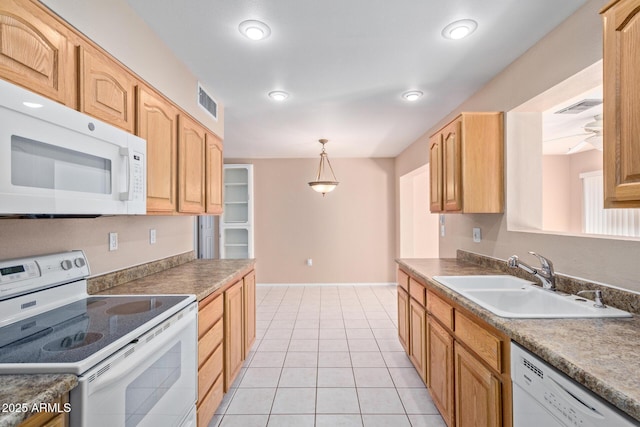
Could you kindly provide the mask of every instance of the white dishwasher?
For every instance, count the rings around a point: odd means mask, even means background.
[[[640,422],[634,420],[584,387],[549,365],[525,349],[512,342],[511,347],[511,370],[513,386],[513,423],[514,427],[622,427],[639,426]]]

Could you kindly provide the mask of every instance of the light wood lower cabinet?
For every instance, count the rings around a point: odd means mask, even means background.
[[[408,277],[408,293],[398,285],[398,331],[401,343],[407,342],[406,351],[411,361],[429,389],[434,403],[449,427],[512,427],[512,412],[509,343],[509,338],[445,296],[428,283],[424,286],[413,277]],[[403,341],[402,337],[407,328],[405,324],[408,320],[408,337]],[[404,273],[399,270],[398,277],[404,277]]]
[[[455,410],[454,401],[454,359],[453,354],[454,340],[451,334],[442,326],[438,322],[433,316],[428,316],[427,323],[427,354],[429,378],[428,385],[434,403],[439,410],[444,420],[449,427],[453,427]]]
[[[212,295],[199,302],[198,329],[198,390],[197,413],[198,425],[208,425],[222,399],[224,378],[223,373],[223,346],[224,324],[223,313],[224,307],[222,295]]]
[[[491,371],[481,363],[469,352],[463,346],[455,342],[455,390],[456,409],[455,418],[457,427],[502,427],[502,408],[501,381],[495,377]]]
[[[243,287],[244,331],[244,357],[246,358],[256,338],[256,287],[255,272],[251,272],[243,278]]]
[[[22,422],[18,427],[68,427],[69,423],[69,415],[65,412],[39,412]],[[59,405],[60,408],[64,408],[64,406],[69,400],[69,396],[67,392],[54,402],[52,403]]]
[[[416,301],[411,298],[410,303],[409,317],[410,323],[409,329],[410,331],[409,346],[410,350],[409,357],[424,382],[427,383],[427,370],[426,349],[427,345],[426,322],[426,313],[425,308]]]
[[[407,292],[402,288],[398,286],[397,290],[398,316],[398,334],[399,340],[401,344],[407,353],[409,353],[409,297]]]
[[[243,319],[243,282],[241,279],[224,292],[224,306],[225,338],[224,342],[225,348],[225,372],[224,391],[227,392],[239,372],[243,362],[244,358]]]

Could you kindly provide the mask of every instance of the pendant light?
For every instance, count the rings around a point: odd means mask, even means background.
[[[323,197],[327,193],[333,191],[339,183],[336,179],[327,154],[325,150],[325,144],[329,141],[326,139],[320,139],[319,141],[322,145],[322,150],[320,154],[320,160],[316,180],[308,183],[314,191],[322,193]],[[325,161],[328,166],[328,172],[325,167]]]

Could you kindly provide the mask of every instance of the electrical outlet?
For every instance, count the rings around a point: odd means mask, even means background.
[[[150,229],[149,232],[149,243],[153,245],[154,244],[156,243],[157,239],[156,233],[156,229]]]
[[[441,237],[445,237],[445,225],[440,225],[440,233]]]
[[[473,236],[473,241],[477,243],[480,242],[481,242],[482,237],[481,234],[481,229],[478,227],[474,227],[473,229],[472,238]]]
[[[114,232],[110,232],[109,235],[109,251],[114,251],[118,249],[118,233]]]
[[[312,258],[308,258],[306,261],[306,265],[310,267],[313,265],[313,261]]]

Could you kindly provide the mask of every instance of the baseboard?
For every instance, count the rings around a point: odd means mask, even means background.
[[[394,286],[397,284],[394,282],[381,282],[363,283],[357,282],[359,283],[257,283],[257,286],[284,287],[301,287],[305,286],[318,287],[338,287],[349,286],[353,287],[370,286]]]

